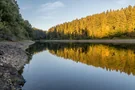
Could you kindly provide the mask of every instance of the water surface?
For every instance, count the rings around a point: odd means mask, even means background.
[[[36,44],[31,46],[27,51],[32,54],[32,59],[30,59],[29,63],[24,67],[22,75],[23,75],[26,81],[25,86],[24,84],[23,90],[135,90],[135,49],[134,45],[129,45],[120,44],[122,45],[104,44],[90,44],[84,43],[86,44],[76,43],[38,43]]]

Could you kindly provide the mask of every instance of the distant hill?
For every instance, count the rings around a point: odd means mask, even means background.
[[[127,8],[123,8],[119,10],[110,10],[105,12],[99,13],[101,14],[96,14],[89,16],[88,16],[84,18],[74,20],[71,22],[66,22],[62,24],[58,25],[55,26],[49,29],[48,34],[48,39],[89,39],[94,38],[92,39],[99,38],[131,38],[135,38],[135,6],[128,6]]]
[[[46,39],[46,31],[44,31],[40,29],[33,27],[33,40],[37,40]]]

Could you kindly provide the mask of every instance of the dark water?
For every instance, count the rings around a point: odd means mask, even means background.
[[[55,43],[38,43],[36,44],[31,46],[27,51],[32,54],[32,58],[29,62],[25,67],[22,74],[24,77],[26,81],[25,86],[24,84],[23,90],[135,90],[135,45],[124,45],[126,44],[117,45],[109,44],[111,45],[95,44],[81,44],[77,43],[71,44],[73,43],[65,44],[63,43],[59,44]]]

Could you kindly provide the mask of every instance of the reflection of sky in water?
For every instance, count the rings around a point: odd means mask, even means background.
[[[135,88],[134,84],[135,82],[135,78],[133,75],[129,75],[126,73],[122,73],[114,71],[108,71],[99,67],[97,68],[91,65],[87,65],[80,62],[77,63],[71,60],[58,57],[48,52],[50,51],[45,51],[35,54],[30,62],[30,64],[26,65],[24,69],[23,75],[26,80],[26,84],[24,85],[23,90],[134,90]]]

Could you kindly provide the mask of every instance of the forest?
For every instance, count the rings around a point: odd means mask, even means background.
[[[35,40],[44,38],[45,40],[45,32],[41,30],[33,28],[31,24],[30,24],[28,20],[24,20],[22,17],[22,16],[19,11],[19,7],[16,0],[0,0],[0,40],[6,40],[13,41],[22,40],[26,40],[30,39],[31,40]]]
[[[130,5],[126,8],[122,8],[118,10],[109,10],[105,12],[99,13],[101,14],[96,14],[88,16],[84,18],[74,20],[70,22],[66,22],[62,24],[57,25],[49,29],[47,33],[47,38],[50,39],[71,39],[69,40],[76,39],[94,39],[111,38],[109,39],[118,38],[135,38],[135,6],[132,6]]]
[[[93,39],[111,39],[124,38],[126,39],[135,38],[135,6],[131,6],[130,4],[127,8],[122,8],[118,10],[108,10],[108,11],[97,14],[92,15],[79,19],[74,20],[70,22],[66,22],[62,24],[59,24],[51,28],[47,31],[44,31],[36,28],[31,25],[28,20],[24,20],[22,17],[22,16],[19,11],[19,7],[16,0],[0,0],[0,40],[9,40],[13,41],[20,40],[29,40],[27,39],[34,40],[41,40],[39,39],[57,40],[66,39],[70,40]]]
[[[10,40],[11,38],[11,40],[20,39],[29,39],[32,37],[31,33],[32,35],[31,31],[32,33],[32,27],[28,21],[23,19],[20,13],[19,12],[19,8],[16,1],[14,0],[0,0],[0,39]]]

